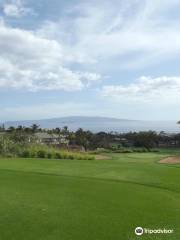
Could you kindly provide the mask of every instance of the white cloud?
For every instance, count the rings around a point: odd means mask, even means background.
[[[180,52],[180,33],[178,20],[173,18],[173,13],[170,14],[171,10],[176,10],[180,5],[180,0],[159,0],[155,1],[143,0],[100,1],[91,1],[87,3],[82,2],[69,12],[75,14],[69,18],[67,17],[55,23],[51,22],[46,22],[39,31],[42,35],[50,38],[54,37],[62,42],[65,50],[71,53],[74,58],[79,59],[80,62],[88,63],[98,63],[107,62],[104,68],[108,68],[108,62],[110,62],[112,58],[117,58],[117,59],[115,64],[120,68],[136,68],[178,57]]]
[[[180,77],[173,77],[163,76],[155,78],[143,76],[133,83],[131,83],[127,85],[119,85],[115,86],[115,85],[104,86],[102,90],[102,95],[107,98],[114,99],[121,102],[134,102],[134,101],[143,103],[144,102],[155,103],[159,105],[164,104],[175,103],[180,102]]]
[[[28,14],[32,14],[33,12],[33,10],[27,7],[25,7],[22,1],[23,0],[13,0],[10,2],[8,2],[4,4],[3,9],[4,14],[8,17],[13,17],[18,18],[24,16]]]
[[[51,40],[39,37],[36,33],[15,28],[8,27],[2,23],[0,25],[0,53],[1,51],[0,60],[0,88],[14,88],[18,89],[23,88],[30,91],[47,90],[64,90],[69,91],[80,90],[88,85],[92,82],[98,81],[101,77],[99,74],[79,71],[73,71],[69,68],[65,66],[67,62],[68,56],[64,55],[61,44],[55,40]]]

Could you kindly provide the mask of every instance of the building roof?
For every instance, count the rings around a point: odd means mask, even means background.
[[[51,134],[44,132],[37,132],[39,133],[35,133],[35,137],[39,138],[40,139],[52,139],[58,138],[62,137],[56,134]]]

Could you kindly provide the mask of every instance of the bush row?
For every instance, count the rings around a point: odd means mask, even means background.
[[[36,149],[28,148],[23,150],[18,153],[18,157],[29,158],[40,158],[57,159],[69,159],[73,160],[75,159],[82,160],[93,160],[95,159],[94,156],[88,154],[82,153],[67,152],[53,149]]]
[[[112,152],[119,153],[142,153],[155,152],[159,152],[159,150],[158,149],[154,149],[140,148],[124,148],[122,149],[115,150]]]
[[[0,155],[6,157],[15,157],[34,158],[40,158],[59,159],[70,159],[89,160],[94,160],[95,158],[94,156],[86,153],[77,152],[73,152],[62,150],[52,147],[46,145],[30,144],[25,144],[23,145],[19,144],[15,144],[7,139],[3,140],[5,141],[0,142]]]
[[[96,154],[103,153],[139,153],[154,152],[159,152],[159,150],[158,149],[154,149],[140,148],[133,148],[125,147],[123,148],[124,147],[117,149],[96,149],[98,150],[91,152]]]

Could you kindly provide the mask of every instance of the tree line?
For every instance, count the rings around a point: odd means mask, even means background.
[[[30,127],[21,126],[5,128],[4,126],[0,126],[1,139],[8,139],[9,142],[13,142],[15,143],[24,145],[31,141],[31,142],[36,141],[34,137],[35,133],[44,132],[50,134],[54,134],[58,136],[64,136],[68,140],[70,145],[75,144],[79,146],[83,146],[85,150],[94,150],[98,148],[110,149],[114,149],[124,147],[143,147],[148,149],[162,147],[169,147],[167,146],[176,147],[180,147],[180,134],[167,134],[163,132],[158,133],[154,131],[129,132],[128,133],[108,132],[100,132],[96,133],[80,128],[76,131],[69,130],[67,126],[63,127],[64,128],[44,129],[40,128],[38,125],[34,124]]]

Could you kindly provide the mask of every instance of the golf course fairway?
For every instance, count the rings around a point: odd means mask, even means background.
[[[159,161],[168,156],[168,153],[131,153],[127,154],[109,154],[109,159],[93,160],[65,160],[31,159],[15,159],[11,158],[7,159],[1,158],[0,161],[0,240],[121,240],[150,239],[161,240],[159,239],[176,240],[180,239],[180,164],[160,164]],[[137,237],[134,231],[136,227],[140,227],[150,229],[172,229],[174,233],[168,234],[144,234]]]

